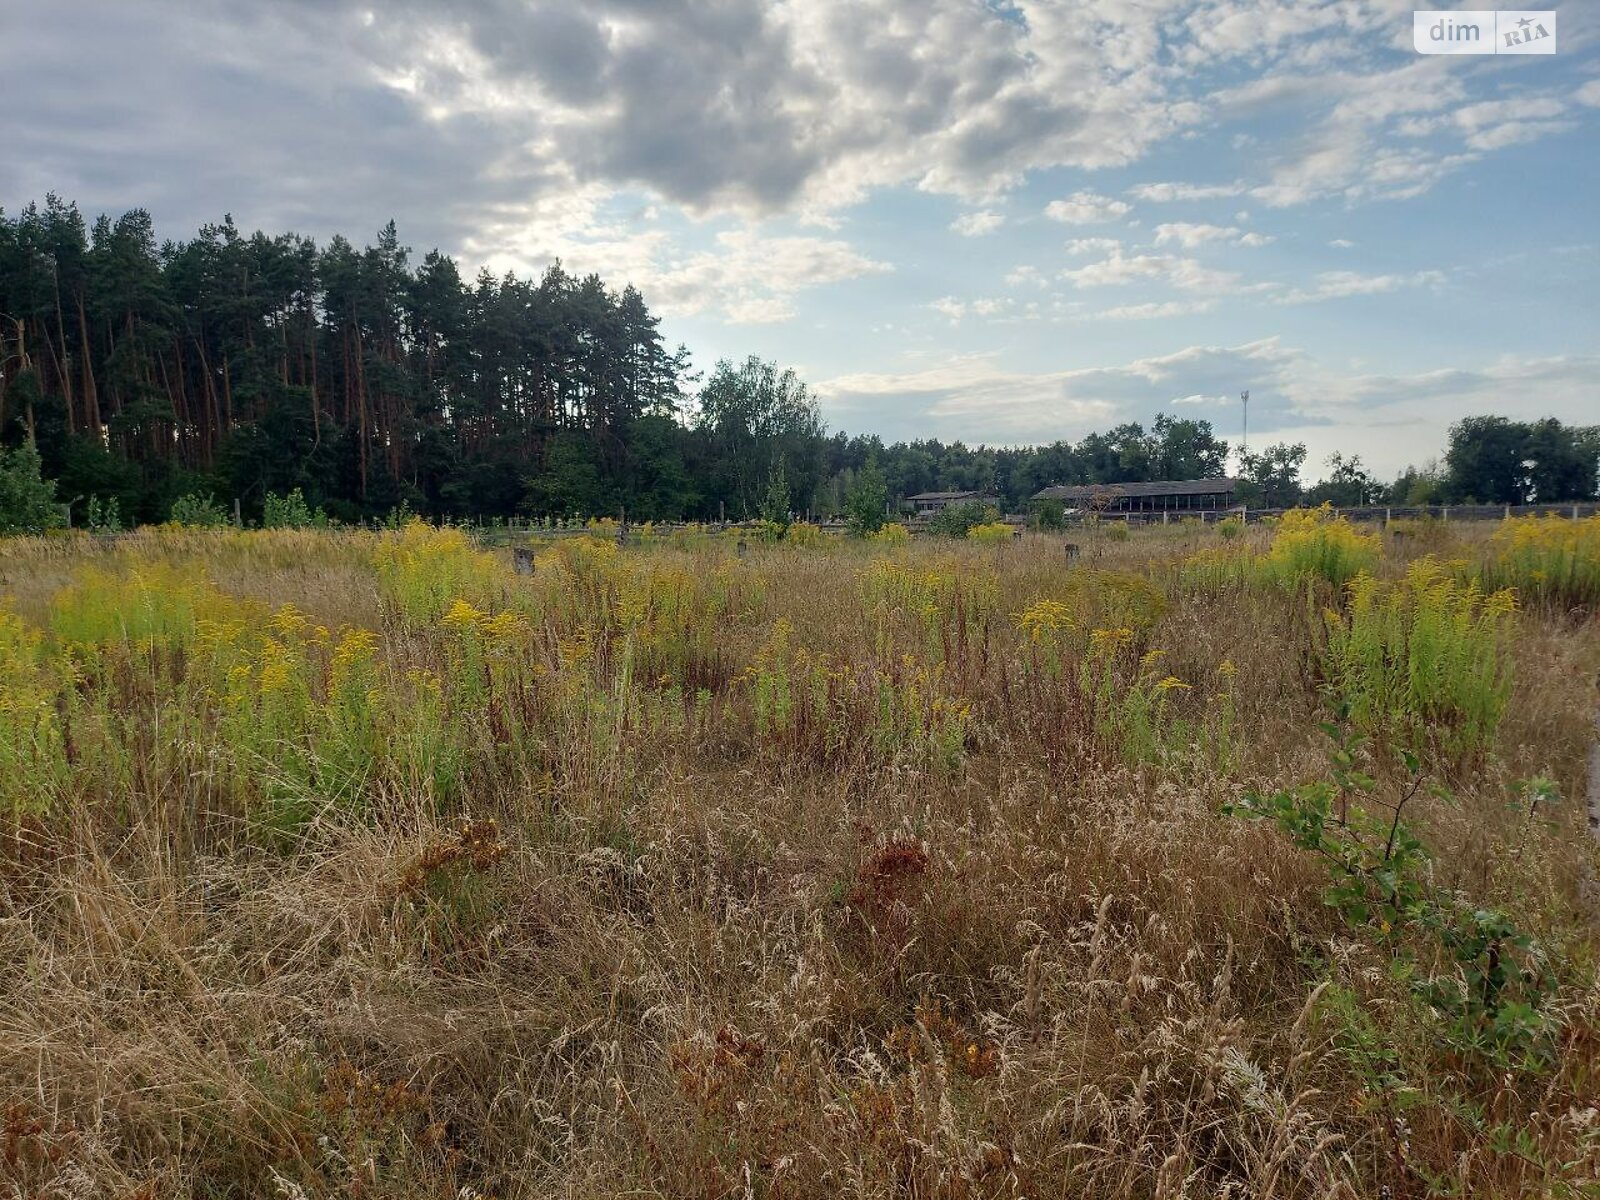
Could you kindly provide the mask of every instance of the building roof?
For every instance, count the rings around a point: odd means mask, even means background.
[[[1179,481],[1156,481],[1079,485],[1058,485],[1044,488],[1035,494],[1034,499],[1087,500],[1099,496],[1115,499],[1120,498],[1231,494],[1237,486],[1237,479],[1223,477],[1210,479]]]
[[[962,491],[939,491],[925,492],[910,496],[906,499],[911,501],[924,500],[955,500],[965,498],[992,495],[988,492],[977,490],[966,490]]]

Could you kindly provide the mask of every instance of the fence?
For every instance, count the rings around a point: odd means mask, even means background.
[[[1429,518],[1441,521],[1493,521],[1532,515],[1579,519],[1600,515],[1600,502],[1586,501],[1577,503],[1513,505],[1368,506],[1334,509],[1356,523],[1384,523],[1399,519]],[[546,524],[540,521],[512,520],[498,523],[462,522],[458,526],[486,547],[502,547],[537,540],[590,537],[636,540],[644,527],[639,525]],[[1186,521],[1211,524],[1231,517],[1253,523],[1291,511],[1283,508],[1242,508],[1180,512],[1070,513],[1064,518],[1067,527],[1080,527],[1092,522],[1125,524],[1129,526],[1178,525]],[[755,538],[762,522],[654,522],[648,528],[656,538],[686,533],[745,534]],[[845,522],[835,520],[816,523],[823,535],[842,536],[848,531]],[[902,519],[913,535],[927,534],[931,521],[926,517]],[[110,545],[133,531],[89,531],[97,541]],[[1031,525],[1028,515],[1011,513],[1001,519],[1019,532]]]
[[[1534,515],[1579,519],[1600,515],[1600,502],[1588,501],[1575,503],[1516,505],[1359,506],[1334,509],[1355,523],[1385,523],[1401,519],[1479,522]],[[1240,508],[1183,512],[1073,513],[1065,517],[1067,527],[1078,527],[1093,521],[1124,524],[1130,526],[1177,525],[1187,520],[1210,524],[1232,517],[1253,523],[1291,511],[1284,508]],[[548,526],[535,522],[477,527],[471,531],[486,544],[503,545],[529,538],[539,539],[588,536],[631,538],[639,533],[639,526]],[[657,522],[650,527],[656,537],[691,531],[715,533],[756,531],[760,522],[712,522],[700,524]],[[904,524],[913,535],[927,534],[931,521],[927,517],[904,519]],[[848,530],[841,520],[817,523],[824,535],[843,536]],[[1030,525],[1029,516],[1011,513],[1001,519],[1019,532]]]
[[[1576,519],[1600,515],[1600,502],[1588,501],[1574,503],[1514,505],[1360,506],[1338,508],[1334,510],[1356,523],[1388,522],[1392,520],[1429,518],[1442,521],[1494,521],[1523,516],[1553,516]],[[1198,520],[1209,523],[1235,517],[1250,522],[1277,517],[1290,510],[1282,508],[1247,509],[1241,508],[1181,513],[1140,512],[1099,514],[1097,519],[1103,522],[1112,521],[1138,526],[1177,523],[1182,520]],[[1068,524],[1081,524],[1095,517],[1081,512],[1067,516]]]

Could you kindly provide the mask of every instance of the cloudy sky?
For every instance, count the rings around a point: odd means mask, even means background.
[[[1334,448],[1358,452],[1385,473],[1439,454],[1449,421],[1476,411],[1600,421],[1600,2],[1559,4],[1556,56],[1418,56],[1412,48],[1412,0],[736,0],[262,0],[0,0],[0,205],[10,211],[53,190],[94,214],[141,206],[176,240],[228,212],[244,227],[368,239],[392,216],[417,254],[436,246],[476,268],[536,272],[552,260],[639,287],[700,365],[755,352],[801,369],[836,429],[996,443],[1054,440],[1165,411],[1207,418],[1236,439],[1240,389],[1250,388],[1251,441],[1305,440],[1316,466]]]

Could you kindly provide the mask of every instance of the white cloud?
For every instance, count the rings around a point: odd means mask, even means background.
[[[843,241],[800,236],[768,238],[748,229],[717,234],[715,251],[694,254],[680,264],[669,264],[653,284],[651,294],[662,297],[663,305],[677,305],[680,312],[698,305],[720,301],[729,319],[736,323],[757,323],[785,319],[789,314],[787,301],[804,289],[890,271],[888,264],[865,257]]]
[[[1050,219],[1069,224],[1088,224],[1105,223],[1122,217],[1131,211],[1131,206],[1125,202],[1090,191],[1078,191],[1068,198],[1053,201],[1046,206],[1044,213]]]
[[[1155,245],[1176,243],[1186,249],[1191,249],[1209,242],[1220,241],[1231,241],[1239,235],[1240,231],[1234,227],[1195,223],[1168,223],[1155,226]]]
[[[1574,92],[1573,97],[1576,102],[1582,105],[1590,107],[1600,107],[1600,79],[1592,79],[1583,84]]]
[[[792,299],[786,295],[734,295],[725,300],[723,306],[723,318],[731,325],[773,324],[785,322],[793,318],[795,314]]]
[[[1536,138],[1570,129],[1574,123],[1561,118],[1567,107],[1553,97],[1526,97],[1509,100],[1489,101],[1463,107],[1453,114],[1454,125],[1463,133],[1466,145],[1472,150],[1489,151],[1516,144],[1523,144]]]
[[[1203,4],[1190,13],[1185,23],[1190,39],[1181,52],[1184,60],[1194,65],[1214,65],[1218,60],[1241,57],[1260,58],[1273,53],[1296,38],[1321,37],[1337,32],[1346,24],[1350,15],[1348,8],[1339,5],[1295,6],[1275,2],[1229,2]]]
[[[1242,184],[1203,185],[1178,182],[1158,182],[1138,185],[1129,189],[1128,194],[1137,199],[1161,203],[1180,201],[1191,201],[1239,196],[1248,189]]]
[[[1174,243],[1186,249],[1192,249],[1208,243],[1221,242],[1247,247],[1257,247],[1269,244],[1275,240],[1272,236],[1253,232],[1246,232],[1235,226],[1224,226],[1200,223],[1166,223],[1155,226],[1155,245],[1160,246]]]
[[[1347,239],[1340,238],[1329,241],[1328,244],[1331,248],[1340,249],[1344,249],[1353,248],[1356,244],[1355,242]]]
[[[629,238],[601,224],[584,227],[584,239],[554,233],[531,242],[515,260],[560,258],[570,271],[597,271],[616,287],[626,280],[643,289],[653,308],[672,317],[715,311],[731,324],[763,324],[787,320],[793,315],[793,298],[807,289],[889,271],[890,265],[865,257],[844,241],[804,236],[765,236],[750,228],[722,232],[716,236],[711,249],[685,254],[659,232]]]
[[[1220,95],[1219,111],[1247,113],[1269,104],[1279,118],[1299,110],[1308,118],[1323,114],[1298,135],[1298,147],[1270,164],[1266,181],[1250,187],[1251,196],[1280,208],[1336,195],[1350,202],[1409,199],[1423,194],[1448,175],[1488,153],[1571,128],[1564,100],[1551,93],[1533,93],[1473,102],[1467,76],[1442,57],[1429,55],[1393,68],[1374,70],[1345,69],[1304,76],[1263,76]]]
[[[1225,292],[1241,290],[1240,278],[1236,273],[1207,268],[1194,259],[1164,254],[1142,254],[1129,256],[1118,250],[1102,260],[1060,272],[1059,278],[1077,288],[1116,286],[1142,281],[1158,281],[1183,290]]]
[[[686,250],[677,238],[656,227],[639,230],[627,220],[607,215],[607,191],[597,185],[575,186],[570,191],[496,209],[462,247],[469,261],[480,261],[496,272],[536,273],[558,259],[571,274],[598,273],[614,288],[629,282],[641,289],[653,310],[670,317],[712,313],[733,324],[771,324],[792,318],[794,298],[808,289],[887,272],[891,265],[866,257],[844,240],[809,236],[774,236],[748,226],[715,234],[706,249]]]
[[[950,225],[951,230],[964,237],[973,237],[986,235],[995,231],[1002,227],[1005,221],[1003,214],[993,210],[979,210],[960,215]]]
[[[1571,128],[1572,122],[1562,117],[1567,111],[1565,103],[1553,96],[1519,96],[1464,105],[1440,115],[1410,118],[1397,124],[1397,132],[1407,137],[1429,138],[1445,130],[1459,135],[1468,149],[1476,151],[1491,151]]]
[[[1011,308],[1012,302],[1005,298],[981,298],[965,301],[953,296],[946,296],[930,303],[928,307],[954,322],[958,322],[969,316],[992,318],[1003,315]]]
[[[1118,306],[1087,315],[1097,319],[1150,320],[1172,318],[1209,312],[1215,308],[1217,302],[1210,299],[1194,301],[1168,301]]]
[[[1070,239],[1063,245],[1068,255],[1079,256],[1090,254],[1108,254],[1120,252],[1122,245],[1120,239],[1097,237],[1093,238]]]
[[[1308,289],[1294,289],[1279,297],[1279,303],[1296,304],[1358,296],[1364,296],[1388,293],[1407,288],[1424,286],[1437,287],[1443,284],[1445,277],[1441,271],[1426,270],[1404,275],[1397,274],[1363,275],[1357,272],[1339,270],[1320,273],[1315,277],[1315,285]]]

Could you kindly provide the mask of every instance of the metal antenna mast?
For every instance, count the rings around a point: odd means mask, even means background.
[[[1241,394],[1243,417],[1241,444],[1241,460],[1248,452],[1248,404],[1250,392],[1244,389]]]

